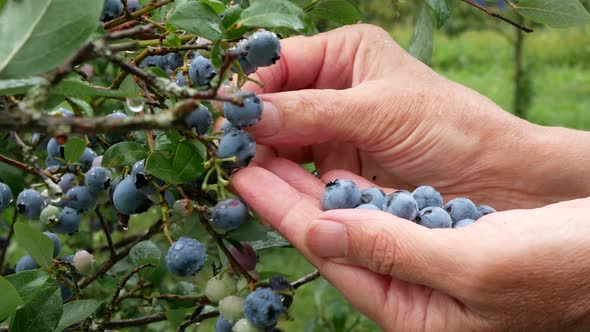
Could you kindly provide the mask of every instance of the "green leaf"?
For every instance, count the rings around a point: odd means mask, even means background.
[[[329,20],[341,24],[353,24],[363,19],[362,15],[356,7],[347,0],[324,0],[326,1],[321,1],[309,11],[310,15]]]
[[[122,98],[128,96],[136,96],[138,93],[132,94],[127,94],[127,92],[123,90],[112,90],[100,86],[92,85],[83,82],[78,80],[72,79],[66,79],[61,82],[54,88],[50,92],[55,95],[60,95],[72,97],[105,97]]]
[[[144,70],[144,71],[148,73],[152,74],[159,77],[165,78],[169,78],[168,74],[162,69],[158,67],[149,67]]]
[[[266,239],[266,232],[271,229],[254,220],[249,220],[243,224],[238,228],[231,232],[230,232],[229,236],[232,240],[244,242],[242,241],[258,241]]]
[[[419,60],[428,65],[431,61],[433,49],[434,27],[434,19],[432,18],[431,9],[425,5],[423,5],[422,10],[415,28],[414,33],[409,48],[409,53]]]
[[[29,225],[22,223],[16,223],[14,226],[14,234],[19,245],[26,249],[29,254],[31,255],[35,262],[42,267],[46,268],[52,265],[53,253],[53,241],[35,228]]]
[[[33,86],[42,84],[47,82],[46,78],[38,77],[32,77],[25,79],[20,79],[0,80],[0,95],[14,95],[25,94]]]
[[[149,264],[159,265],[161,257],[161,251],[155,243],[151,241],[141,241],[131,249],[129,257],[131,262],[136,265]]]
[[[578,0],[520,0],[515,2],[515,11],[522,16],[535,22],[545,24],[551,27],[558,28],[564,28],[584,24],[590,22],[590,14]]]
[[[291,247],[292,245],[283,237],[277,232],[273,230],[268,230],[270,231],[266,231],[266,238],[262,240],[254,241],[250,242],[252,248],[256,251],[270,248],[279,247]]]
[[[59,322],[62,312],[62,301],[60,289],[56,286],[45,288],[38,292],[32,300],[26,305],[16,311],[10,323],[9,332],[40,332],[53,331]]]
[[[131,165],[138,161],[145,159],[147,156],[147,149],[141,145],[137,143],[131,142],[121,142],[112,146],[105,152],[103,156],[102,165],[106,167],[115,167]]]
[[[80,48],[97,29],[103,5],[103,1],[89,0],[80,0],[76,1],[64,0],[23,0],[19,1],[9,1],[4,9],[0,14],[0,61],[0,78],[17,78],[26,77],[43,73],[56,67]]]
[[[315,28],[308,16],[301,8],[290,2],[285,0],[266,0],[262,1],[257,1],[241,13],[240,20],[234,24],[238,27],[242,26],[266,28],[287,28],[299,32],[307,34],[311,34],[315,32]]]
[[[199,177],[204,171],[203,163],[204,159],[202,158],[198,149],[191,143],[184,141],[177,144],[175,153],[169,158],[160,151],[155,151],[151,153],[146,162],[146,172],[170,184],[179,184],[189,182]]]
[[[71,107],[74,109],[75,113],[80,114],[86,117],[91,117],[94,115],[94,111],[91,105],[84,100],[83,99],[75,98],[68,98],[67,100]]]
[[[173,33],[171,33],[166,36],[166,40],[171,47],[173,47],[177,48],[181,46],[182,42],[179,36]]]
[[[83,320],[89,316],[94,313],[99,306],[100,302],[93,300],[79,300],[66,303],[63,307],[63,313],[59,322],[57,326],[56,331],[61,331],[67,327],[72,325]]]
[[[9,275],[6,278],[17,290],[21,298],[25,304],[32,300],[35,294],[44,287],[46,283],[50,276],[44,271],[40,270],[27,270],[15,274]]]
[[[226,6],[223,2],[216,0],[201,0],[199,1],[207,5],[213,9],[218,14],[220,14],[225,11],[227,7]]]
[[[437,23],[437,28],[441,28],[450,16],[450,12],[445,0],[425,0],[426,4],[428,4],[432,9],[434,11]]]
[[[168,133],[161,133],[156,136],[154,149],[158,151],[167,151],[171,153],[175,153],[173,152],[176,151],[177,146],[180,139],[174,135],[172,135]]]
[[[2,294],[2,299],[0,302],[0,322],[1,322],[11,315],[22,302],[22,300],[14,286],[6,279],[0,275],[0,294]]]
[[[222,38],[221,20],[216,12],[209,5],[195,1],[190,1],[178,6],[169,18],[167,23],[172,26],[195,34],[214,41]]]
[[[86,148],[86,143],[83,139],[76,137],[70,137],[67,141],[64,147],[64,158],[68,164],[72,163],[79,160],[83,153]]]
[[[165,315],[168,321],[175,326],[177,326],[181,324],[185,320],[186,310],[187,309],[176,309],[174,310],[170,310],[166,311]]]

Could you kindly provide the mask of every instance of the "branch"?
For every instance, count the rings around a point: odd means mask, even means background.
[[[135,245],[140,242],[148,239],[155,234],[159,232],[162,226],[162,220],[159,220],[153,224],[143,236],[139,238],[124,250],[119,253],[115,256],[111,258],[100,267],[96,272],[89,276],[79,282],[79,288],[82,289],[89,285],[104,274],[119,261],[125,258],[129,253],[131,249]]]
[[[315,270],[315,271],[291,283],[291,288],[296,289],[306,284],[319,278],[320,274],[318,270]]]
[[[12,221],[9,232],[5,240],[5,244],[2,244],[2,250],[0,253],[0,272],[2,271],[2,267],[4,260],[6,252],[7,251],[10,244],[11,239],[14,233],[14,225],[17,219],[18,215],[18,210],[15,208],[13,215]]]
[[[104,29],[107,30],[113,28],[122,24],[136,19],[148,13],[169,3],[174,2],[174,0],[167,0],[154,4],[149,4],[143,8],[129,15],[124,15],[108,22],[104,23]]]
[[[478,4],[471,0],[460,0],[482,11],[491,16],[499,19],[510,24],[519,29],[525,32],[530,33],[534,31],[533,29],[529,28],[518,23],[510,19],[505,17],[498,13],[485,6]]]
[[[105,328],[110,329],[119,329],[137,326],[147,325],[151,323],[163,321],[167,320],[165,313],[152,314],[153,315],[136,318],[119,320],[114,320],[109,322],[105,324]],[[207,319],[219,316],[219,311],[212,311],[206,313],[200,314],[194,322],[197,323]],[[189,319],[192,314],[188,314],[184,316]]]
[[[113,243],[110,232],[109,233],[108,225],[105,220],[103,215],[102,214],[99,209],[99,207],[95,208],[95,212],[100,222],[102,228],[105,234],[105,236],[107,240],[110,253],[110,257],[112,258],[116,256],[116,251],[114,246]]]
[[[0,154],[0,162],[4,163],[9,165],[20,169],[31,174],[38,176],[45,180],[47,178],[57,183],[57,180],[53,176],[53,175],[47,172],[36,167],[31,166],[16,160],[10,158]],[[0,117],[0,122],[1,120],[3,114]],[[2,124],[0,124],[0,127],[2,127]]]

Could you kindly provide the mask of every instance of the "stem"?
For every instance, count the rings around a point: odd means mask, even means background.
[[[94,210],[101,224],[101,226],[105,234],[105,236],[107,240],[110,253],[110,258],[111,258],[115,257],[117,253],[113,244],[112,238],[110,233],[108,229],[108,226],[103,216],[98,207]]]
[[[5,243],[2,247],[2,251],[0,253],[0,273],[2,270],[2,266],[4,262],[5,255],[11,240],[14,233],[14,225],[16,221],[18,216],[18,212],[16,207],[15,207],[13,215],[12,221],[9,232],[5,241]]]
[[[10,158],[0,154],[0,162],[7,164],[20,169],[31,174],[41,177],[43,180],[46,177],[50,179],[54,182],[58,182],[53,176],[53,175],[48,172],[26,164],[16,160]],[[0,123],[0,127],[2,126]]]
[[[125,15],[105,23],[103,28],[106,30],[113,28],[122,24],[136,19],[148,13],[169,3],[174,2],[174,0],[167,0],[154,4],[149,4],[143,8],[133,13],[128,16]]]
[[[505,17],[498,13],[494,11],[471,0],[460,0],[482,11],[491,16],[499,19],[510,24],[519,29],[525,32],[530,33],[534,31],[534,30]]]
[[[318,270],[316,270],[307,275],[291,283],[291,288],[296,289],[306,284],[319,278],[320,274]]]

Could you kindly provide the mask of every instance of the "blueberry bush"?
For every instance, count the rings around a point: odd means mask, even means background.
[[[155,330],[199,330],[200,323],[210,319],[217,332],[280,331],[280,320],[293,319],[288,312],[298,288],[319,278],[318,270],[290,278],[274,271],[257,270],[258,252],[270,248],[291,246],[280,234],[261,224],[257,216],[228,189],[231,174],[255,158],[256,140],[245,130],[264,117],[262,101],[256,94],[241,90],[245,83],[263,84],[248,74],[281,61],[281,39],[298,34],[313,35],[323,28],[363,21],[363,12],[348,0],[246,0],[0,0],[0,249],[0,331],[68,331],[149,330],[152,323],[169,322]],[[321,204],[325,209],[358,208],[385,211],[429,227],[466,227],[482,215],[494,212],[493,208],[463,198],[444,203],[433,187],[419,187],[413,192],[395,192],[387,195],[377,187],[361,190],[353,182],[342,179],[328,184]],[[523,0],[503,2],[502,8],[548,26],[563,27],[586,22],[589,16],[577,0]],[[451,14],[445,0],[425,0],[416,12],[419,18],[409,51],[427,64],[432,53],[434,29],[442,27]],[[318,320],[307,326],[309,331],[366,331],[344,315],[331,314],[317,297]],[[499,13],[488,2],[463,0],[467,4],[527,32],[531,29]],[[382,4],[395,11],[397,0]]]

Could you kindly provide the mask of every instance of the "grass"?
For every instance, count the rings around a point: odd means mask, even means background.
[[[533,94],[528,114],[528,120],[542,125],[570,127],[580,129],[590,129],[590,28],[583,29],[557,30],[541,29],[534,33],[526,36],[525,42],[527,63],[531,66],[530,74]],[[506,35],[493,31],[473,31],[452,38],[438,33],[435,40],[435,49],[432,65],[435,70],[447,78],[465,85],[479,92],[492,100],[508,111],[512,110],[513,96],[512,74],[513,64],[512,46]],[[325,297],[330,304],[339,308],[339,312],[347,312],[350,308],[342,297],[326,283],[316,282],[305,286],[298,292],[290,312],[294,320],[281,322],[280,327],[287,331],[327,331],[330,329],[305,330],[307,322],[318,317],[314,296]],[[261,252],[261,271],[280,271],[295,278],[310,271],[314,268],[293,249],[275,249]],[[402,45],[407,47],[412,33],[411,28],[396,28],[392,35]],[[379,331],[375,325],[365,325],[364,331]],[[353,311],[348,313],[351,319],[359,315]],[[334,329],[334,331],[348,331],[344,329]],[[327,316],[337,315],[332,312]]]

